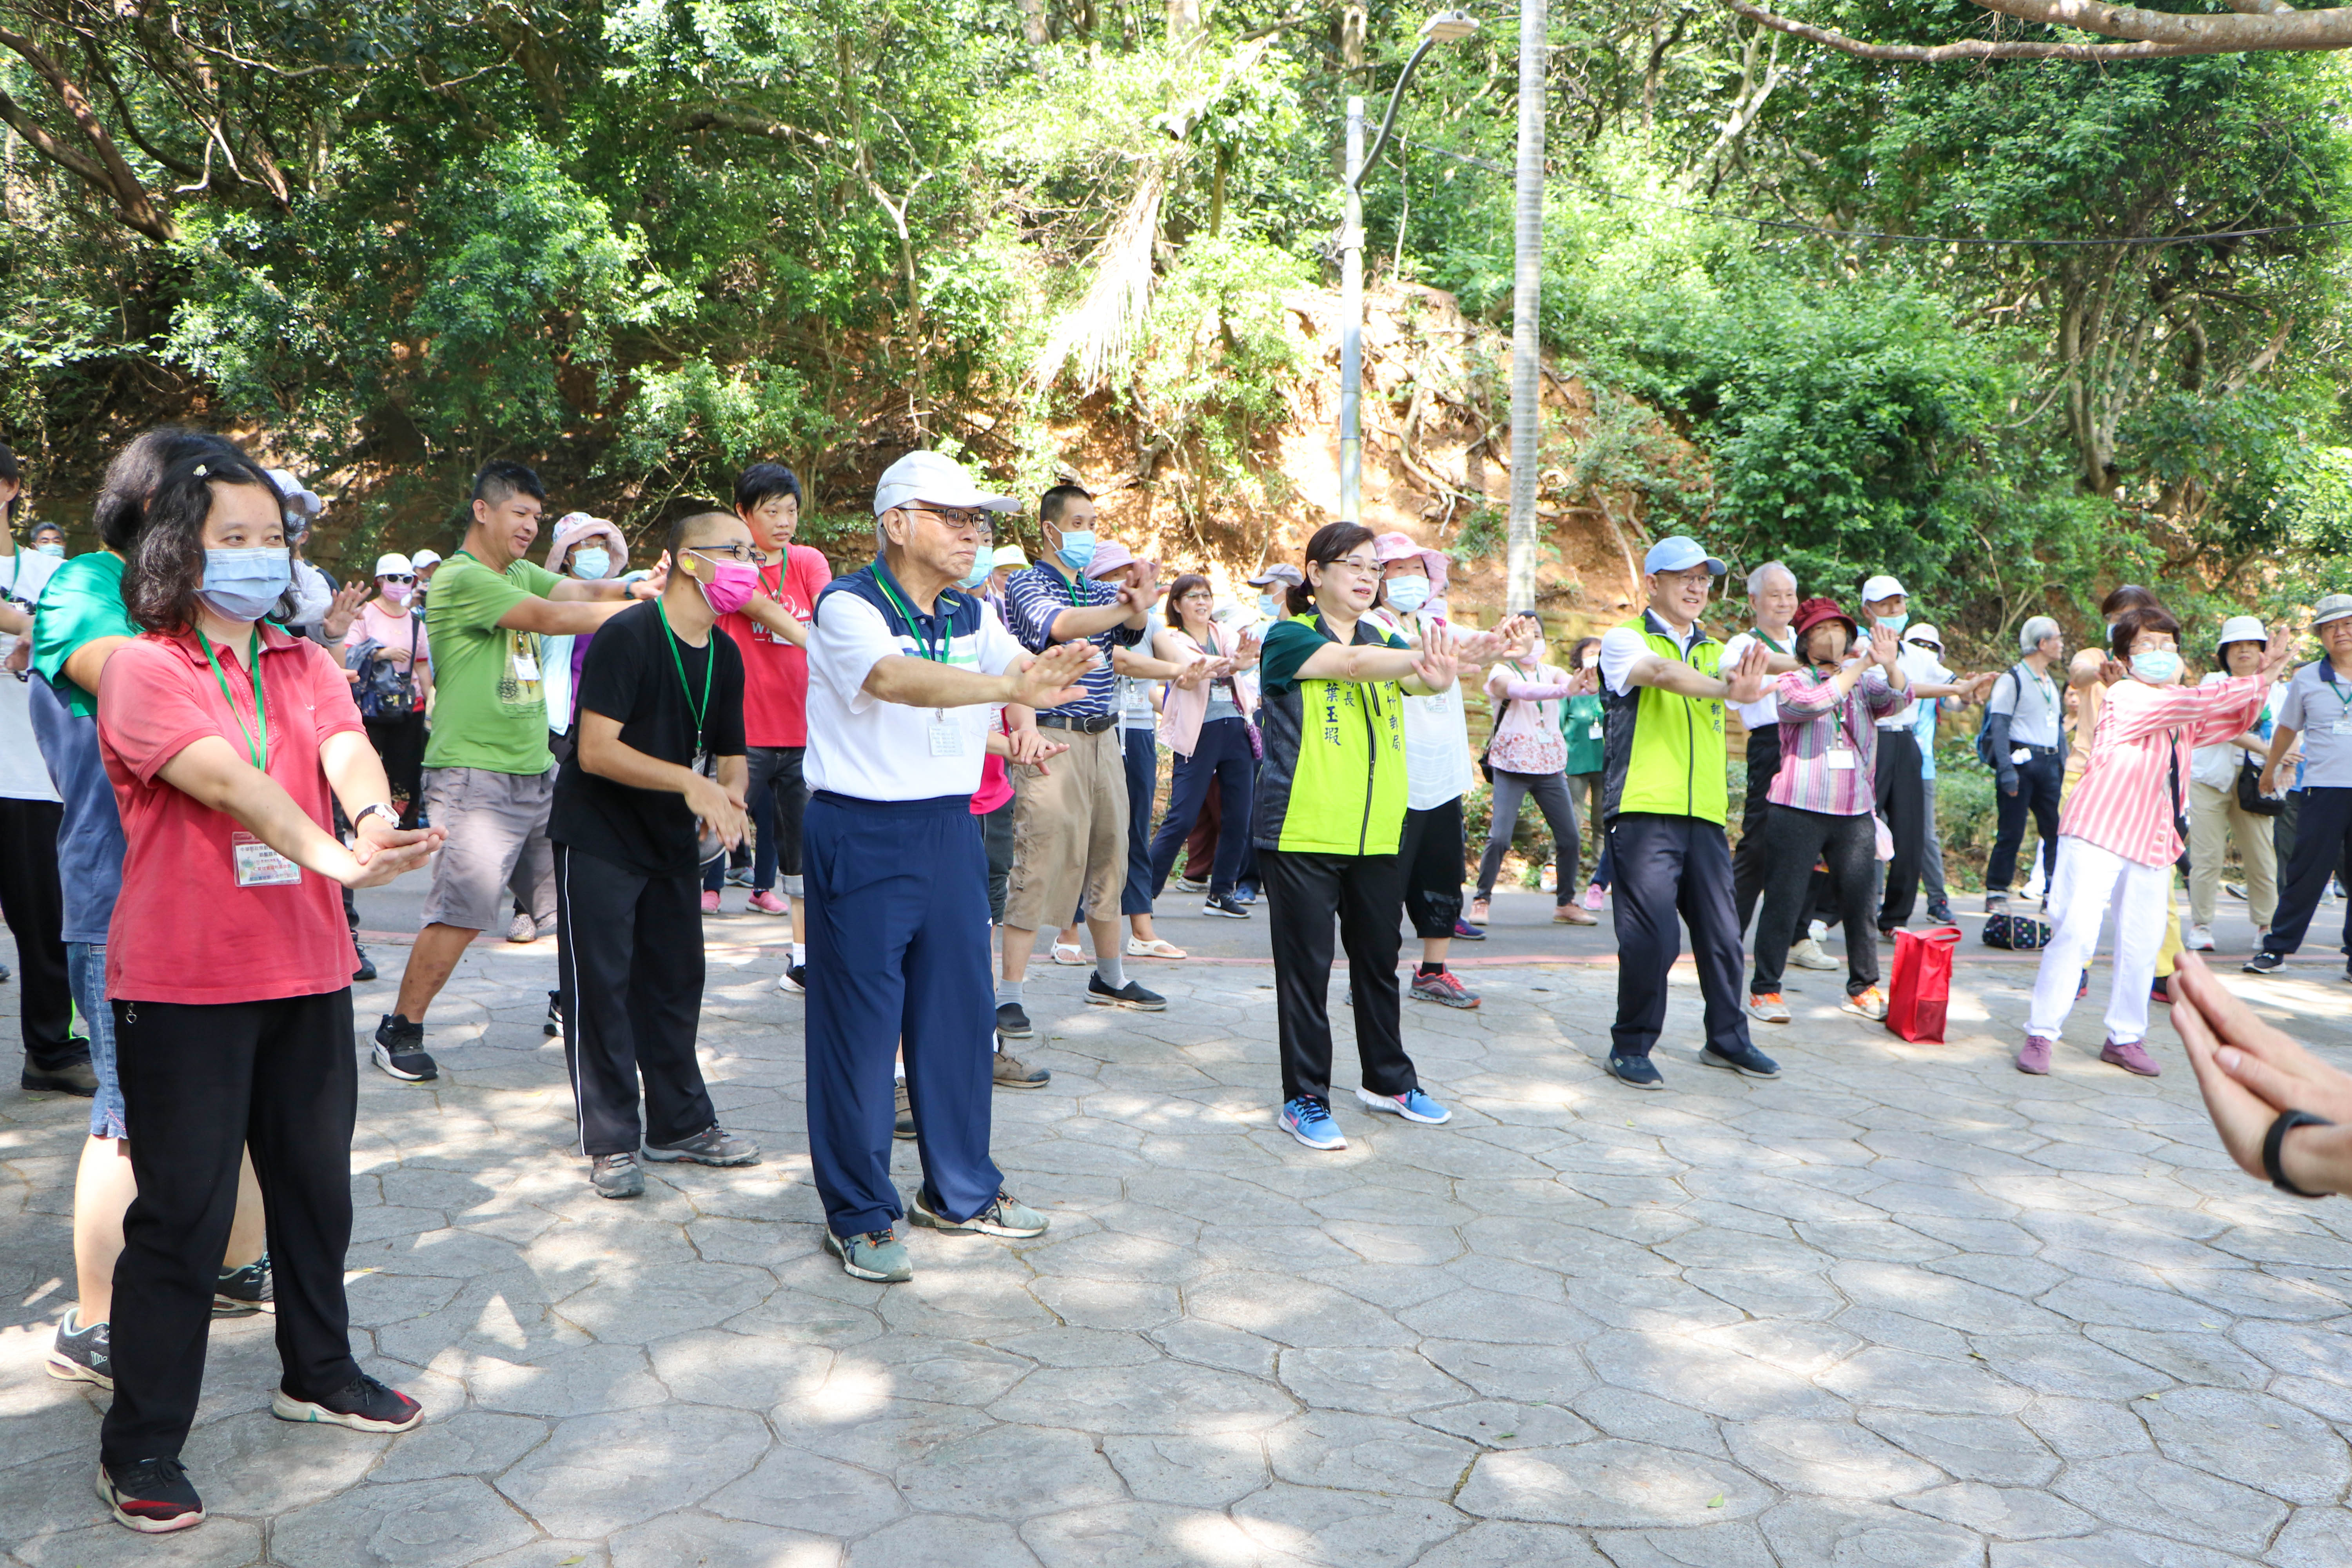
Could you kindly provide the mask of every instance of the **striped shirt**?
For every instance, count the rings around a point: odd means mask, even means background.
[[[1042,562],[1008,577],[1004,591],[1005,619],[1011,632],[1030,652],[1042,654],[1054,645],[1053,626],[1061,611],[1113,604],[1120,590],[1084,575],[1066,580],[1051,565]],[[1148,630],[1119,625],[1085,638],[1101,650],[1101,662],[1085,673],[1078,683],[1087,693],[1082,699],[1057,708],[1039,710],[1066,719],[1094,718],[1119,711],[1118,678],[1111,668],[1110,655],[1114,647],[1134,647],[1143,641]]]
[[[2196,745],[2221,742],[2248,728],[2260,712],[2268,692],[2260,677],[2244,677],[2200,687],[2158,686],[2129,679],[2109,689],[2099,711],[2084,774],[2062,808],[2060,836],[2077,837],[2143,866],[2169,865],[2182,853],[2171,777],[2176,765],[2184,789],[2190,775],[2190,752]]]
[[[1874,771],[1878,732],[1874,721],[1904,707],[1908,696],[1893,689],[1874,664],[1842,700],[1832,683],[1809,668],[1785,673],[1772,686],[1780,719],[1781,763],[1767,794],[1772,803],[1805,811],[1839,816],[1869,815],[1874,808]]]

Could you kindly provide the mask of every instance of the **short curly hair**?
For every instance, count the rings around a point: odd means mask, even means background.
[[[208,451],[182,458],[166,468],[144,505],[144,521],[123,580],[123,599],[134,620],[150,632],[177,632],[194,626],[205,566],[205,528],[213,507],[215,485],[257,485],[275,501],[278,493],[266,474],[253,460],[234,450]],[[287,623],[296,612],[291,584],[265,618]]]

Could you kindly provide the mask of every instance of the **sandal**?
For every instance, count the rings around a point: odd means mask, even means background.
[[[1130,936],[1126,942],[1125,954],[1129,957],[1145,957],[1181,961],[1188,956],[1186,952],[1164,939],[1156,939],[1147,942]]]
[[[1087,962],[1083,951],[1076,943],[1056,943],[1052,947],[1051,957],[1053,963],[1067,966],[1083,966]]]

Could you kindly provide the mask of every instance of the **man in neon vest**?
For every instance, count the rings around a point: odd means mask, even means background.
[[[1780,1069],[1751,1044],[1740,993],[1742,947],[1725,824],[1728,804],[1724,704],[1757,702],[1768,680],[1770,649],[1755,642],[1735,666],[1723,665],[1723,647],[1697,624],[1714,583],[1727,568],[1688,537],[1674,536],[1654,545],[1643,561],[1648,608],[1640,619],[1607,631],[1601,644],[1606,758],[1602,814],[1617,868],[1613,896],[1619,952],[1619,1001],[1608,1062],[1612,1075],[1634,1089],[1663,1089],[1664,1080],[1649,1058],[1664,1023],[1669,970],[1680,952],[1677,915],[1689,925],[1705,1002],[1706,1041],[1700,1062],[1767,1079]]]

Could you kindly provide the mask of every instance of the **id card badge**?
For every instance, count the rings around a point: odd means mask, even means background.
[[[1832,770],[1851,771],[1857,766],[1857,753],[1850,748],[1840,746],[1832,746],[1824,752],[1826,766]]]
[[[512,664],[514,678],[520,682],[536,682],[541,679],[538,660],[533,655],[519,651],[513,655]]]
[[[2336,719],[2333,725],[2333,732],[2339,735],[2352,735],[2352,714],[2347,714]]]
[[[939,758],[961,757],[963,753],[963,733],[961,722],[940,719],[927,725],[929,754]]]
[[[1602,721],[1595,721],[1589,725],[1589,738],[1596,741],[1604,740],[1604,725]]]
[[[302,874],[300,867],[248,832],[234,831],[231,839],[236,886],[240,888],[299,885]]]

